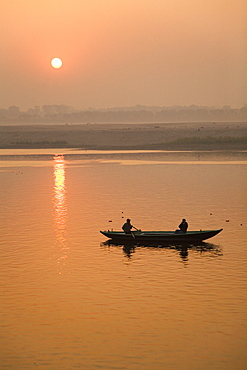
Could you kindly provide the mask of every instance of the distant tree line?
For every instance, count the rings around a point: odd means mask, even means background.
[[[224,106],[220,108],[199,106],[194,105],[188,106],[174,106],[170,107],[146,106],[138,105],[131,107],[121,107],[105,109],[96,109],[90,108],[86,110],[77,110],[72,107],[64,105],[43,105],[42,107],[36,106],[25,111],[21,111],[19,107],[15,106],[11,106],[7,109],[0,109],[0,122],[3,123],[62,123],[66,124],[77,123],[101,123],[130,122],[204,122],[234,121],[239,122],[247,120],[247,105],[238,109],[231,108],[230,106]]]

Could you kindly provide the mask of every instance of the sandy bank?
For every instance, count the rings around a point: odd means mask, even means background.
[[[162,124],[158,123],[142,124],[94,124],[72,125],[46,125],[0,126],[0,148],[46,148],[61,147],[74,148],[97,149],[153,149],[176,150],[212,150],[225,150],[229,149],[242,150],[247,150],[247,122],[231,123],[180,123]]]

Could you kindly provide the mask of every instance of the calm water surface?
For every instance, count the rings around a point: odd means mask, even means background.
[[[111,152],[55,150],[0,150],[0,175],[1,229],[0,242],[1,264],[1,369],[175,369],[247,369],[246,317],[247,227],[247,153],[143,152]],[[130,250],[122,246],[107,245],[105,237],[98,233],[100,229],[119,229],[128,216],[137,228],[156,230],[175,230],[183,217],[188,220],[190,230],[224,228],[223,232],[202,246],[195,246],[185,250],[176,245],[159,248],[138,246]]]

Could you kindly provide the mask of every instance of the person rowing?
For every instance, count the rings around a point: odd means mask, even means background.
[[[133,228],[138,231],[138,229],[134,227],[131,223],[131,220],[129,219],[128,218],[124,224],[123,223],[122,230],[123,230],[125,234],[131,234],[131,229]]]

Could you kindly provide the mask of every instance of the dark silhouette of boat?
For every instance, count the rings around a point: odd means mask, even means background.
[[[176,243],[180,244],[187,243],[199,243],[203,241],[213,237],[221,232],[224,229],[219,229],[217,230],[209,230],[191,231],[187,231],[186,233],[170,231],[143,231],[139,230],[131,232],[132,233],[127,234],[121,231],[100,231],[103,235],[112,240],[116,242],[127,242],[150,243],[159,243],[157,242],[166,243]]]

